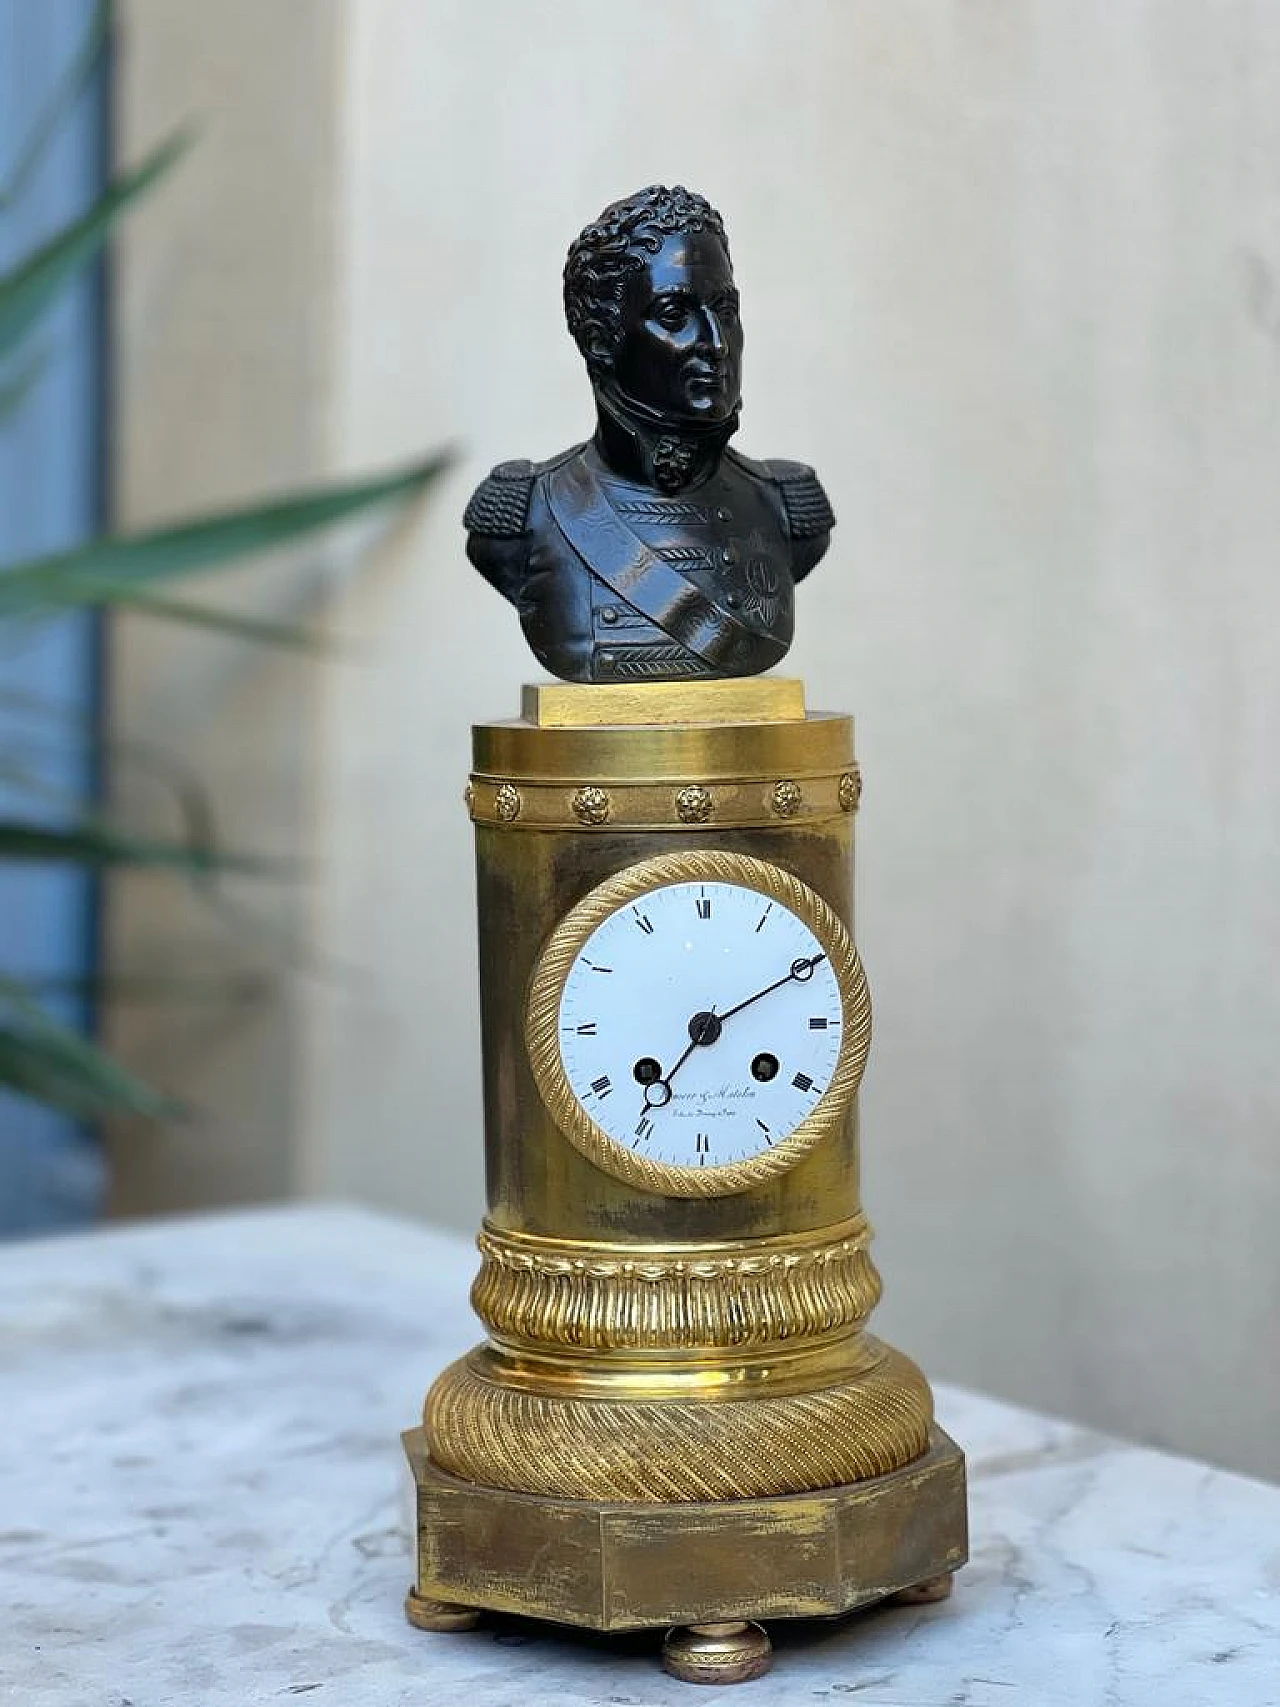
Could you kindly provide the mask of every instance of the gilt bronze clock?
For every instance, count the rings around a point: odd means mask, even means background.
[[[406,1444],[417,1487],[418,1565],[407,1614],[421,1629],[465,1629],[491,1610],[606,1631],[664,1628],[666,1669],[691,1681],[738,1682],[769,1664],[768,1620],[838,1614],[891,1596],[942,1599],[967,1553],[963,1456],[934,1421],[930,1387],[914,1363],[867,1331],[881,1289],[859,1196],[857,1092],[870,1047],[870,996],[852,932],[852,841],[861,788],[849,717],[807,710],[800,682],[763,674],[791,642],[795,587],[825,552],[834,518],[818,478],[804,464],[748,461],[727,445],[736,426],[743,331],[722,222],[701,196],[656,186],[609,207],[570,249],[565,303],[596,392],[593,440],[544,463],[502,463],[474,495],[466,515],[472,561],[516,605],[536,655],[566,682],[526,687],[521,717],[476,726],[467,799],[475,830],[488,1206],[472,1300],[487,1338],[437,1378]]]

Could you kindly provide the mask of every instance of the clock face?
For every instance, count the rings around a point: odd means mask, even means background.
[[[532,1006],[551,1071],[540,1075],[544,1096],[570,1136],[609,1172],[681,1195],[707,1195],[744,1188],[794,1162],[845,1113],[865,1056],[869,1015],[864,978],[844,928],[826,904],[789,874],[744,856],[708,853],[659,857],[606,883],[561,926],[536,977]]]

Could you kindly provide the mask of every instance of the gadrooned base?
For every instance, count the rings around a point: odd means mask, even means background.
[[[602,1503],[523,1494],[466,1483],[442,1471],[430,1460],[420,1427],[403,1436],[417,1488],[418,1600],[520,1615],[605,1631],[838,1615],[956,1571],[968,1557],[963,1455],[945,1433],[933,1427],[928,1452],[912,1463],[881,1477],[808,1493],[709,1503]]]

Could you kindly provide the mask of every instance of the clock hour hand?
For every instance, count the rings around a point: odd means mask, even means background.
[[[721,1017],[716,1015],[712,1009],[697,1012],[690,1020],[688,1028],[690,1041],[683,1052],[664,1078],[659,1078],[645,1086],[645,1109],[665,1106],[672,1098],[671,1082],[685,1062],[697,1047],[710,1045],[716,1041],[720,1035],[722,1027]]]
[[[781,987],[792,982],[804,982],[810,978],[816,966],[827,957],[823,952],[814,956],[799,958],[793,961],[787,974],[726,1011],[719,1019],[724,1021]]]

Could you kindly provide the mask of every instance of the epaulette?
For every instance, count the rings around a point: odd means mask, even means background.
[[[529,460],[521,459],[498,464],[475,490],[464,512],[463,525],[467,532],[498,538],[518,537],[524,533],[535,474],[534,466]]]
[[[772,458],[765,464],[771,476],[778,484],[786,510],[792,537],[798,539],[812,538],[829,532],[835,524],[835,517],[826,493],[812,468],[801,463]]]

